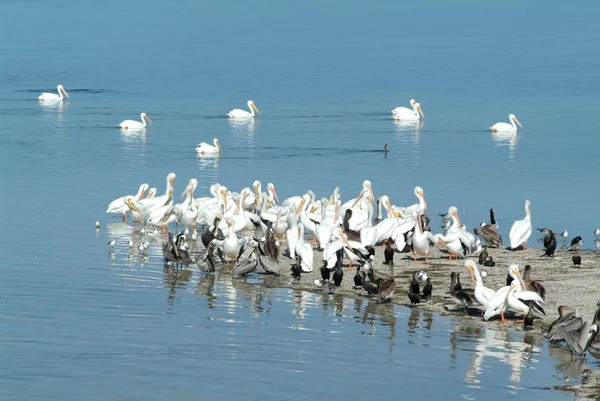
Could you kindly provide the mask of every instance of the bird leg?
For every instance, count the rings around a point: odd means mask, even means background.
[[[162,232],[165,233],[167,232],[167,229],[165,225],[163,225],[162,228]]]
[[[123,223],[126,223],[127,217],[126,218],[126,213],[123,213]]]
[[[417,260],[416,255],[411,249],[412,256],[413,254],[414,262],[418,261]]]
[[[500,317],[501,315],[501,322],[506,322],[505,315],[504,317],[504,312],[501,312]]]

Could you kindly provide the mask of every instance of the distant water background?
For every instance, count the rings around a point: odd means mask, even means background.
[[[592,231],[600,224],[597,181],[600,92],[600,5],[596,2],[410,2],[307,1],[301,2],[103,1],[0,1],[0,208],[4,257],[0,272],[0,345],[7,361],[0,369],[0,396],[9,399],[54,399],[93,394],[99,399],[198,398],[202,389],[212,398],[336,398],[339,385],[352,397],[373,394],[354,377],[401,391],[397,377],[404,376],[424,399],[471,397],[481,399],[499,388],[503,397],[538,397],[537,389],[562,382],[543,344],[526,372],[533,377],[513,394],[509,371],[487,365],[489,380],[474,391],[464,378],[478,340],[485,337],[485,325],[454,352],[447,339],[458,321],[435,316],[436,328],[422,330],[413,343],[406,328],[409,309],[388,305],[368,326],[358,317],[366,307],[352,308],[353,300],[343,300],[343,317],[325,300],[287,290],[269,290],[272,314],[243,297],[263,290],[239,291],[227,277],[218,278],[210,296],[195,289],[203,278],[195,274],[170,299],[171,283],[157,256],[145,263],[129,260],[124,249],[107,256],[106,242],[116,234],[108,229],[116,217],[103,214],[109,201],[134,192],[143,181],[164,191],[166,173],[177,172],[176,195],[193,176],[199,180],[198,197],[217,181],[235,192],[257,180],[274,183],[281,199],[312,189],[318,197],[329,196],[337,185],[345,199],[357,196],[364,178],[372,181],[376,195],[388,194],[396,205],[414,204],[413,187],[422,186],[437,230],[437,215],[455,204],[470,231],[494,208],[506,243],[511,222],[524,216],[524,199],[532,200],[533,225],[584,236],[585,248],[594,248]],[[412,97],[421,103],[426,116],[421,128],[396,124],[388,115],[395,106],[407,106]],[[492,135],[487,128],[514,112],[526,128],[515,137]],[[247,99],[254,99],[264,116],[248,122],[229,121],[223,116],[232,108],[245,108]],[[144,133],[126,133],[115,127],[124,119],[137,119],[143,110],[155,121]],[[219,137],[225,152],[219,159],[197,159],[195,145]],[[35,100],[42,91],[55,91],[59,82],[70,92],[71,102],[46,106]],[[449,392],[435,393],[429,371],[447,375],[449,366],[456,370]],[[307,317],[292,313],[303,296],[307,296]],[[387,321],[392,316],[401,328],[391,341]],[[511,340],[523,345],[522,333],[507,333]],[[390,155],[362,151],[381,149],[389,142]],[[301,318],[314,337],[297,329]],[[561,398],[564,394],[543,391],[543,396]],[[96,219],[103,223],[100,233],[93,231]],[[528,246],[541,245],[534,234]],[[429,355],[424,343],[439,351]],[[161,242],[152,243],[155,257]],[[214,311],[206,304],[214,296]]]

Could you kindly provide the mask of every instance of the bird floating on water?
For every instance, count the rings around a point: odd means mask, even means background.
[[[96,220],[95,225],[96,230],[99,230],[100,228],[100,223],[101,222],[97,221]]]
[[[413,99],[411,99],[410,102],[412,109],[404,107],[397,107],[391,112],[393,120],[398,120],[418,122],[421,116],[424,118],[424,114],[421,108],[420,103],[418,103]]]
[[[147,127],[146,121],[152,123],[152,120],[147,116],[148,115],[144,112],[140,114],[141,119],[141,123],[140,121],[132,120],[126,120],[122,121],[119,125],[122,129],[127,129],[132,130],[139,129],[143,129]]]
[[[36,99],[39,101],[47,101],[54,102],[63,101],[64,97],[63,96],[63,92],[66,97],[70,99],[69,95],[62,85],[58,85],[57,88],[58,94],[50,93],[43,93]]]
[[[217,155],[221,153],[222,148],[218,139],[214,137],[213,142],[214,146],[207,143],[203,142],[196,146],[196,152],[201,155]]]
[[[499,122],[490,127],[489,128],[491,132],[512,132],[516,133],[517,131],[517,127],[515,123],[516,122],[522,128],[523,128],[522,124],[520,122],[514,114],[509,114],[509,118],[510,124],[508,123],[503,122]]]
[[[251,99],[247,103],[247,104],[249,108],[250,112],[240,109],[234,109],[230,111],[227,115],[229,118],[251,118],[255,117],[255,111],[260,115],[262,114],[261,113],[258,108]]]

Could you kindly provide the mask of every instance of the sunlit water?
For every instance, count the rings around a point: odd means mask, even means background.
[[[520,333],[490,331],[483,324],[462,328],[460,321],[425,315],[395,307],[354,306],[352,300],[332,300],[287,290],[270,290],[218,277],[209,295],[196,294],[200,277],[196,274],[175,290],[156,256],[144,261],[123,257],[124,235],[111,232],[109,223],[119,217],[103,215],[109,201],[134,192],[143,181],[164,191],[166,173],[177,172],[176,195],[192,177],[197,177],[201,195],[216,181],[238,191],[256,180],[275,183],[280,199],[312,189],[319,197],[328,196],[337,185],[345,199],[356,196],[364,179],[371,179],[376,195],[388,194],[396,205],[413,204],[412,187],[423,186],[432,218],[456,204],[469,229],[488,217],[488,209],[493,206],[505,238],[513,220],[523,217],[523,200],[531,199],[534,224],[583,236],[587,247],[594,247],[592,232],[598,224],[596,174],[600,99],[598,3],[586,1],[576,8],[566,3],[503,2],[495,4],[430,2],[426,4],[395,2],[214,3],[142,1],[92,3],[67,1],[1,1],[0,48],[3,64],[0,74],[0,210],[5,261],[0,268],[1,345],[7,362],[0,373],[0,395],[10,399],[92,397],[103,398],[197,398],[198,391],[230,398],[286,398],[373,394],[385,383],[401,391],[400,378],[426,399],[479,397],[500,390],[504,397],[525,398],[556,382],[557,372],[544,344],[524,340]],[[405,126],[390,120],[389,111],[417,98],[426,114],[422,126]],[[515,113],[526,127],[516,136],[491,135],[486,128],[511,114]],[[250,121],[229,121],[223,116],[232,108],[245,107],[247,99],[254,99],[264,116]],[[53,91],[60,82],[70,92],[71,102],[43,105],[35,100],[42,91]],[[218,136],[225,150],[220,158],[197,158],[193,147]],[[138,118],[144,110],[155,122],[143,132],[124,132],[117,128],[119,121]],[[489,356],[478,350],[485,338],[509,338]],[[107,257],[106,241],[119,237],[115,258]],[[162,239],[156,238],[150,248],[156,255]],[[521,371],[512,367],[512,358],[523,361]],[[390,143],[388,157],[375,151]],[[98,234],[92,227],[97,219],[103,226]],[[543,397],[561,397],[547,391]]]

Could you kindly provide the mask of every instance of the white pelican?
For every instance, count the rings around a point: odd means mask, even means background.
[[[247,102],[250,112],[240,109],[233,109],[226,115],[230,118],[253,118],[255,115],[255,110],[259,115],[261,114],[259,110],[252,100],[250,100]]]
[[[518,290],[521,286],[515,281],[513,281],[509,289],[507,299],[508,307],[515,312],[525,315],[529,312],[530,306],[535,311],[545,315],[545,312],[543,308],[544,302],[542,298],[534,291]]]
[[[298,239],[295,245],[295,254],[301,256],[301,261],[302,271],[309,273],[313,271],[313,265],[314,255],[312,246],[304,241],[304,226],[301,222],[297,224],[298,235]]]
[[[419,122],[421,116],[424,117],[424,113],[422,110],[420,103],[415,102],[414,99],[411,99],[412,110],[404,107],[398,107],[392,111],[392,117],[394,120],[407,121],[411,121],[416,123]]]
[[[213,141],[214,146],[207,143],[203,142],[196,146],[196,152],[200,154],[218,154],[220,153],[222,149],[219,140],[215,137]]]
[[[428,231],[423,231],[422,227],[421,214],[418,212],[417,217],[418,223],[417,221],[416,228],[412,240],[412,244],[414,260],[416,263],[417,255],[424,255],[424,262],[427,262],[427,257],[429,253],[430,242],[434,244],[433,235]]]
[[[405,207],[403,211],[402,211],[405,216],[411,214],[416,220],[417,214],[424,214],[427,209],[427,205],[424,196],[423,190],[420,186],[416,186],[413,191],[419,202],[415,204]]]
[[[148,117],[146,113],[142,113],[140,114],[141,118],[141,123],[140,121],[130,120],[126,120],[120,123],[119,126],[124,129],[142,129],[146,128],[146,120],[152,124],[152,120]]]
[[[300,206],[296,207],[293,207],[297,210],[292,209],[290,213],[288,213],[286,220],[287,225],[286,234],[286,243],[291,259],[295,259],[296,253],[296,244],[299,239],[300,231],[298,227],[298,215],[300,211]],[[301,230],[304,231],[304,228]]]
[[[70,98],[67,92],[64,88],[63,85],[58,85],[57,88],[58,94],[50,93],[43,93],[36,99],[39,101],[47,101],[54,102],[63,101],[64,97],[63,96],[63,92],[66,97],[70,99]]]
[[[514,249],[522,245],[524,251],[526,248],[526,243],[532,233],[531,214],[530,201],[526,199],[525,204],[525,215],[524,219],[515,221],[511,227],[509,235],[511,248]]]
[[[484,286],[482,278],[480,273],[476,264],[473,260],[469,259],[465,261],[465,266],[467,269],[472,280],[474,280],[475,287],[474,288],[474,295],[476,299],[479,304],[485,307],[488,301],[495,293],[495,291],[491,289]]]
[[[105,213],[109,213],[122,214],[123,218],[123,222],[125,223],[127,219],[126,216],[126,212],[129,211],[129,207],[127,206],[126,201],[127,195],[122,197],[118,198],[111,202],[108,207]],[[142,199],[144,194],[146,190],[148,190],[149,185],[146,183],[141,184],[137,193],[134,197],[138,201]]]
[[[517,126],[516,126],[515,122],[522,128],[523,128],[522,124],[520,122],[516,117],[514,114],[509,114],[509,118],[510,124],[509,123],[499,122],[490,127],[489,128],[491,132],[517,132]]]

